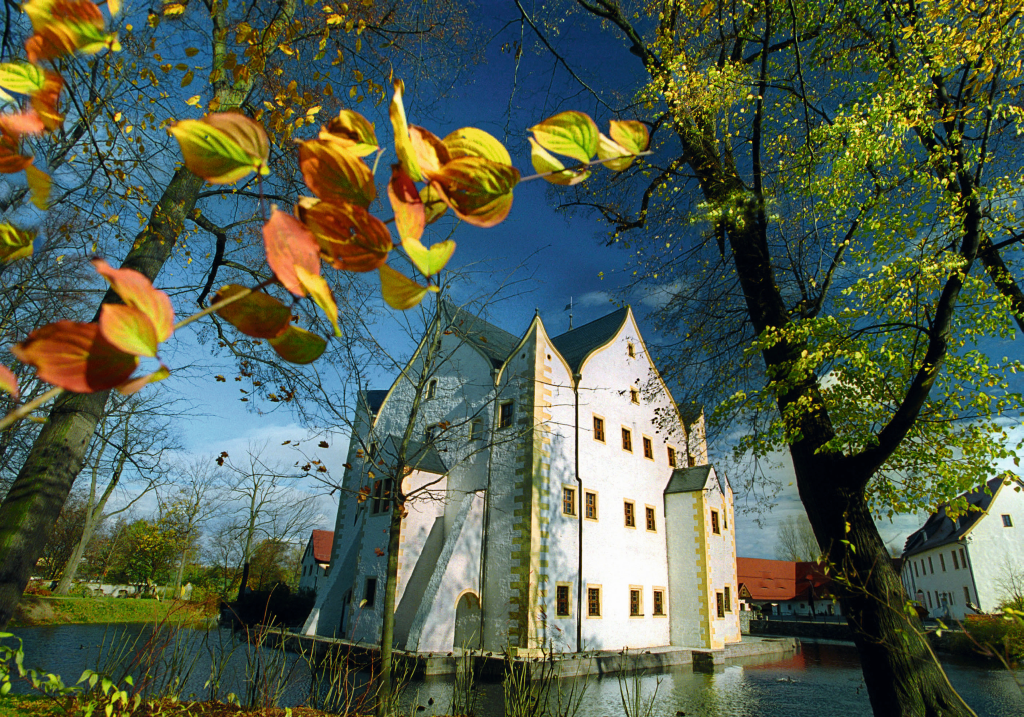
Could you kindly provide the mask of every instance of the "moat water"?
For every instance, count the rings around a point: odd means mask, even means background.
[[[710,673],[694,672],[689,665],[640,678],[641,695],[654,700],[651,715],[683,715],[690,717],[792,717],[799,714],[846,717],[871,714],[856,649],[850,644],[805,642],[798,652],[783,659],[747,659],[733,662]],[[315,677],[307,664],[296,656],[255,649],[234,640],[229,630],[213,630],[209,632],[183,631],[176,653],[169,645],[163,654],[178,654],[183,667],[192,666],[184,681],[183,696],[207,697],[211,658],[224,665],[220,678],[222,698],[230,692],[243,696],[252,687],[251,674],[272,675],[262,683],[280,691],[279,703],[284,707],[306,703]],[[146,626],[71,625],[12,629],[24,642],[26,665],[58,674],[72,684],[86,668],[94,669],[110,662],[111,646],[142,637],[124,655],[129,659],[140,651],[150,635]],[[1024,671],[1011,672],[950,659],[944,663],[951,683],[979,715],[990,717],[1018,717],[1024,714]],[[402,712],[426,716],[450,712],[454,681],[449,677],[410,682],[403,693]],[[617,677],[589,678],[577,717],[606,717],[624,714]],[[475,713],[481,717],[500,717],[503,713],[502,684],[486,683],[475,686]],[[15,684],[15,692],[29,691],[25,684]]]

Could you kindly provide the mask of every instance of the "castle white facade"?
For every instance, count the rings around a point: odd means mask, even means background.
[[[365,392],[351,442],[336,526],[330,572],[320,583],[317,601],[303,632],[379,643],[387,572],[389,511],[387,469],[406,432],[420,375],[421,397],[401,490],[407,493],[424,486],[427,494],[409,502],[402,523],[395,617],[395,646],[414,652],[450,652],[453,648],[589,650],[674,646],[713,649],[740,640],[732,491],[726,478],[708,464],[702,415],[685,422],[655,367],[628,307],[552,339],[538,315],[519,337],[446,304],[440,314],[440,350],[431,353],[423,342],[402,377],[387,391]]]

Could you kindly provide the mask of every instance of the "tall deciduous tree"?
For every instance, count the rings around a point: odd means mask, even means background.
[[[776,557],[782,560],[798,562],[808,562],[816,560],[822,555],[812,527],[805,515],[786,517],[779,525],[776,542]]]
[[[199,75],[205,78],[187,104],[221,112],[233,110],[257,115],[280,143],[279,157],[288,160],[288,142],[294,133],[313,120],[338,81],[352,88],[351,100],[383,96],[386,80],[407,49],[448,54],[459,46],[443,42],[465,29],[458,4],[436,3],[306,5],[286,0],[271,4],[243,6],[220,0],[165,5],[160,14],[151,12],[146,26],[125,34],[126,61],[109,60],[109,54],[82,61],[66,57],[65,72],[89,81],[79,93],[72,82],[67,89],[80,119],[57,133],[55,156],[80,161],[63,176],[67,192],[54,191],[56,202],[77,191],[87,198],[74,205],[88,208],[97,231],[126,224],[140,228],[124,237],[133,239],[121,264],[153,280],[176,251],[188,265],[192,249],[178,243],[192,221],[217,238],[201,298],[206,296],[222,260],[228,235],[202,212],[202,200],[224,195],[220,190],[203,193],[203,181],[182,166],[168,176],[160,171],[175,160],[155,161],[145,152],[162,141],[163,122],[180,116],[180,101],[171,112],[157,111],[171,98],[160,78],[172,72],[181,73],[176,88],[187,88]],[[60,395],[0,509],[0,628],[8,622],[52,524],[81,468],[91,438],[106,409],[108,390],[85,395]],[[187,47],[177,65],[164,59],[172,50],[156,46],[173,38],[175,48],[181,38],[194,38],[199,47]],[[109,202],[138,198],[137,223],[129,221],[130,214],[110,211]],[[313,68],[309,84],[293,76],[292,70],[301,63]],[[257,198],[261,193],[248,186],[230,190],[237,197]],[[104,295],[103,305],[121,301],[113,290]],[[282,186],[286,190],[295,177],[285,172]],[[145,175],[147,182],[132,182],[133,171]]]
[[[797,0],[654,2],[642,16],[616,0],[576,0],[573,7],[613,30],[640,64],[647,82],[632,110],[654,126],[654,158],[610,182],[601,196],[580,192],[569,201],[597,208],[613,226],[613,239],[637,248],[643,282],[669,297],[662,326],[679,338],[681,371],[703,363],[714,394],[733,397],[719,417],[754,416],[757,432],[743,444],[761,453],[784,445],[792,455],[798,489],[822,551],[835,573],[844,613],[853,629],[873,709],[877,715],[966,715],[972,711],[954,691],[931,653],[871,517],[933,505],[977,484],[1008,451],[999,415],[1019,415],[1020,403],[1005,377],[1021,364],[982,351],[1022,326],[1018,285],[1021,251],[1019,103],[1024,58],[1019,3],[999,1],[972,6],[952,0],[838,3]],[[523,11],[523,16],[543,32],[542,23]]]

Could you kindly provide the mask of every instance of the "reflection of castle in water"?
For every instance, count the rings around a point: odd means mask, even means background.
[[[526,649],[550,646],[557,650],[639,648],[671,645],[715,649],[740,640],[732,495],[728,481],[708,464],[702,415],[682,417],[655,368],[628,307],[551,339],[538,315],[519,338],[447,304],[442,311],[439,359],[431,361],[422,342],[405,373],[389,390],[364,392],[350,447],[329,572],[303,632],[375,643],[380,635],[387,557],[389,466],[394,466],[413,405],[419,376],[424,389],[401,488],[407,493],[424,487],[433,499],[411,501],[402,523],[395,621],[395,646],[417,652],[446,652],[464,646],[499,652],[508,646]]]

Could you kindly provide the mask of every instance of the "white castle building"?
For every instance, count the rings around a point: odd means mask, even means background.
[[[380,642],[390,520],[387,469],[406,433],[418,383],[421,398],[402,485],[405,494],[429,485],[429,496],[409,501],[402,523],[395,617],[395,647],[411,651],[444,653],[463,646],[489,650],[550,648],[567,651],[673,646],[715,649],[740,640],[732,491],[726,478],[708,464],[702,415],[685,421],[652,361],[629,307],[552,338],[538,315],[519,337],[444,303],[437,326],[441,350],[431,353],[425,338],[404,373],[388,391],[365,391],[353,431],[335,530],[330,574],[320,581],[318,599],[303,632],[372,643]]]

